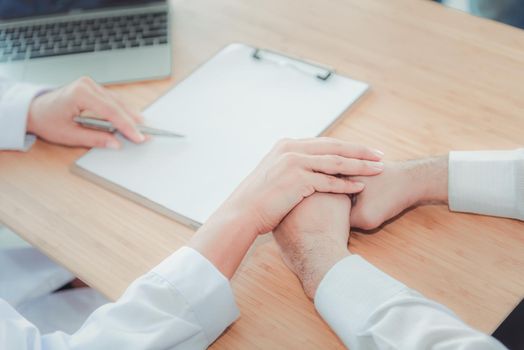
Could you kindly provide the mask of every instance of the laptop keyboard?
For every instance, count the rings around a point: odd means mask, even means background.
[[[114,50],[166,44],[168,31],[167,18],[167,12],[163,12],[108,17],[22,26],[16,26],[0,29],[0,62],[17,61],[21,60],[100,51]]]

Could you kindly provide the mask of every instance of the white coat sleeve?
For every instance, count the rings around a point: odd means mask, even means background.
[[[25,350],[106,349],[146,350],[153,349],[205,349],[237,318],[239,314],[229,282],[207,259],[189,247],[183,247],[169,257],[147,274],[133,282],[118,301],[104,305],[91,314],[80,329],[71,335],[60,332],[41,334],[37,328],[22,317],[6,301],[0,300],[0,348]]]
[[[29,106],[34,97],[48,89],[41,86],[22,83],[13,83],[0,78],[0,150],[28,150],[35,141],[35,136],[26,134],[26,126]]]
[[[488,215],[512,218],[524,220],[524,148],[510,151],[457,151],[449,153],[448,188],[449,208],[453,211],[467,212]]]
[[[349,349],[354,350],[396,349],[401,350],[435,349],[444,350],[500,350],[506,348],[493,338],[470,327],[463,322],[451,311],[442,305],[430,300],[379,270],[357,255],[352,255],[340,261],[332,267],[320,283],[315,296],[315,306],[320,314]]]

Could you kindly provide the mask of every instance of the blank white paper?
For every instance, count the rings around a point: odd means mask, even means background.
[[[114,185],[159,205],[187,224],[203,223],[219,206],[270,150],[276,141],[284,137],[301,138],[318,136],[334,122],[353,103],[367,90],[367,84],[335,74],[325,81],[290,67],[252,58],[254,48],[241,44],[231,44],[225,48],[145,110],[146,123],[151,126],[170,130],[187,136],[183,139],[156,137],[141,146],[126,141],[122,150],[93,149],[77,161],[77,166],[100,178],[106,183]]]

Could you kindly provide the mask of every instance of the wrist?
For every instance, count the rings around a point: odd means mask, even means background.
[[[231,279],[249,249],[257,237],[256,230],[250,225],[250,221],[242,213],[231,208],[220,207],[195,234],[187,245],[196,250],[205,257],[220,270],[225,277]]]
[[[313,300],[320,283],[329,270],[338,262],[348,256],[351,255],[346,246],[341,244],[324,240],[325,241],[313,242],[306,244],[300,245],[300,251],[296,252],[295,256],[299,261],[295,264],[295,271],[302,284],[305,294]]]
[[[413,185],[413,196],[411,199],[413,205],[432,203],[447,203],[448,197],[448,156],[427,158],[408,162],[410,176],[408,177]]]
[[[223,229],[235,230],[235,228],[242,228],[243,235],[253,237],[254,240],[260,233],[252,213],[248,208],[226,201],[207,221],[206,226],[208,223],[214,226],[220,226],[225,228]]]

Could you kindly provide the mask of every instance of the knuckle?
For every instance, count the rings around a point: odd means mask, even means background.
[[[327,180],[328,184],[330,187],[334,187],[340,183],[340,181],[337,177],[333,176],[327,176]]]
[[[277,142],[275,146],[275,150],[280,153],[285,153],[290,151],[294,140],[290,138],[284,138],[277,141]]]
[[[74,98],[81,98],[85,96],[87,94],[88,90],[88,85],[87,85],[80,80],[77,80],[71,87],[71,94],[72,94]]]
[[[316,190],[314,184],[312,184],[309,178],[304,174],[297,176],[297,180],[300,181],[300,190],[302,197],[307,197],[314,193]]]
[[[300,160],[300,155],[296,153],[291,152],[287,152],[287,153],[282,154],[280,158],[281,162],[285,167],[289,168],[296,167],[298,164]]]
[[[86,85],[87,86],[91,86],[95,84],[94,80],[91,77],[87,76],[82,76],[76,81],[80,84]]]
[[[339,169],[343,168],[343,167],[345,163],[345,159],[343,157],[334,155],[336,156],[332,156],[332,161],[336,168]]]

